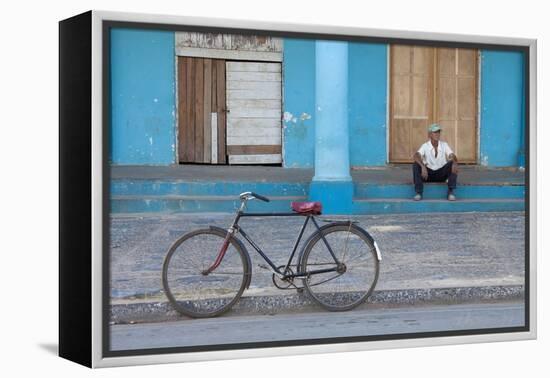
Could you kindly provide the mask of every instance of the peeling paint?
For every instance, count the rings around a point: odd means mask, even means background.
[[[301,114],[300,119],[301,120],[303,121],[311,119],[311,115],[305,112]]]
[[[284,112],[283,117],[283,121],[289,123],[287,122],[291,122],[295,124],[296,124],[298,120],[299,119],[292,114],[293,113],[288,112]],[[302,113],[305,114],[307,113]]]
[[[283,115],[283,121],[286,122],[290,122],[293,118],[293,114],[289,112],[285,111]]]
[[[480,164],[483,166],[488,166],[489,164],[489,157],[486,155],[481,155]]]
[[[315,70],[310,69],[315,65],[315,40],[284,39],[284,48],[285,58],[283,62],[283,102],[286,112],[283,124],[284,131],[283,138],[283,149],[284,153],[283,162],[283,167],[309,168],[313,166],[314,160],[314,123],[306,120],[315,110]]]

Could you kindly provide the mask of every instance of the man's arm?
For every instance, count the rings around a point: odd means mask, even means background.
[[[457,172],[458,174],[458,160],[456,156],[453,152],[451,152],[448,157],[449,162],[450,161],[453,161],[452,168],[452,173],[456,174]]]
[[[427,169],[422,160],[422,157],[420,153],[418,152],[416,152],[413,157],[414,161],[420,165],[421,167],[422,172],[421,173],[422,178],[425,180],[428,178],[428,173]]]

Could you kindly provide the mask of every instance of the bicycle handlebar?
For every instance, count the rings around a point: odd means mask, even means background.
[[[268,198],[261,195],[257,194],[253,192],[245,192],[240,195],[241,200],[246,200],[251,199],[246,197],[252,197],[261,200],[265,202],[270,202],[270,200]]]
[[[266,202],[270,202],[270,200],[268,198],[261,195],[257,194],[253,192],[251,192],[251,195],[258,199],[263,201]]]

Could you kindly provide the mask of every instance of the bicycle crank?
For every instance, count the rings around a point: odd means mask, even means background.
[[[280,289],[284,290],[295,289],[299,290],[304,288],[303,287],[299,287],[294,284],[293,270],[289,266],[284,272],[285,277],[281,277],[274,273],[272,276],[272,280],[275,286]],[[281,271],[285,269],[285,265],[283,265],[276,268]]]

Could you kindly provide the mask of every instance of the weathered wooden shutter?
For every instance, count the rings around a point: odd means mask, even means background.
[[[189,162],[196,163],[226,163],[225,132],[225,60],[202,58],[178,57],[178,147],[179,161],[183,163]]]
[[[230,164],[264,164],[281,163],[282,159],[281,126],[282,119],[281,100],[281,63],[249,62],[227,62],[226,66],[227,84],[227,153]]]

